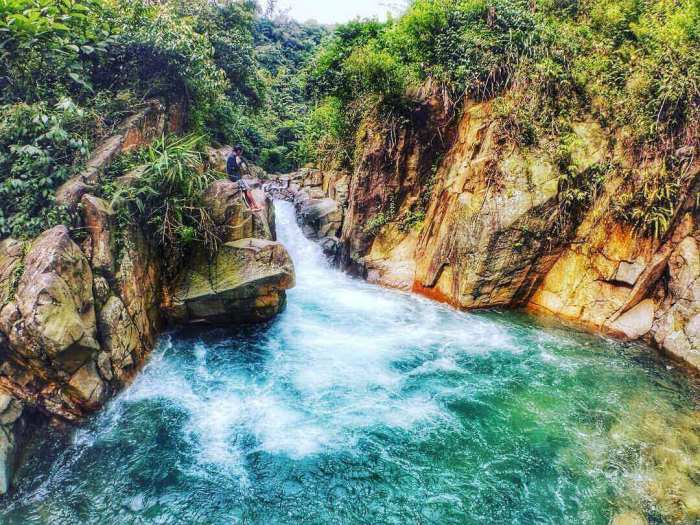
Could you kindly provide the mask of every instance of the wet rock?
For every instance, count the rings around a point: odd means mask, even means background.
[[[106,381],[111,382],[114,377],[114,373],[112,367],[111,359],[111,355],[107,352],[99,352],[97,359],[97,363],[98,370],[100,374]]]
[[[339,253],[339,246],[340,240],[336,237],[326,237],[319,240],[319,244],[321,245],[323,252],[326,257],[331,260],[335,260]]]
[[[404,232],[396,226],[390,225],[382,229],[373,242],[371,251],[364,259],[366,278],[369,282],[392,288],[409,291],[413,287],[416,266],[414,258],[415,251],[418,240],[418,231]]]
[[[306,191],[299,191],[294,194],[293,203],[298,214],[303,206],[311,199],[309,195]]]
[[[169,299],[163,307],[167,316],[175,323],[192,323],[229,324],[266,321],[279,313],[285,304],[285,290],[294,286],[294,271],[292,261],[284,247],[276,242],[260,239],[244,239],[224,244],[211,261],[202,256],[186,270],[178,285],[169,294]]]
[[[8,394],[0,391],[0,495],[5,494],[9,490],[13,475],[18,453],[26,424],[24,417],[26,413],[24,405],[19,401]]]
[[[105,400],[107,393],[107,389],[105,384],[99,374],[95,362],[91,360],[80,368],[71,378],[69,382],[70,387],[79,395],[86,405],[93,407],[100,407]]]
[[[343,215],[342,209],[336,201],[328,198],[324,198],[320,200],[311,199],[306,200],[299,204],[297,217],[302,230],[307,237],[316,240],[327,237],[332,237],[337,236],[342,225]]]

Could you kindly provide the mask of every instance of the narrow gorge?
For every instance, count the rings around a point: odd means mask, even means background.
[[[298,22],[301,3],[191,0],[0,0],[0,524],[492,524],[694,525],[700,523],[700,8],[699,0],[410,0],[383,18],[341,18],[330,3],[314,7],[339,23]]]
[[[616,178],[605,180],[584,210],[573,216],[562,202],[562,170],[549,159],[547,152],[499,140],[490,103],[474,103],[467,107],[440,159],[436,159],[433,145],[427,136],[406,131],[392,148],[383,135],[368,131],[361,157],[353,173],[308,169],[280,178],[278,185],[296,204],[306,235],[323,243],[339,266],[373,283],[415,292],[462,309],[522,307],[569,321],[588,329],[628,340],[643,339],[694,372],[700,367],[700,343],[696,326],[700,321],[700,296],[695,296],[700,269],[697,196],[700,168],[695,147],[676,152],[690,182],[663,238],[641,238],[632,226],[615,219],[613,200],[623,189],[624,181]],[[612,146],[616,142],[594,121],[572,123],[568,168],[579,178],[589,178],[600,166],[616,163],[632,167],[634,162]],[[442,112],[427,101],[425,112]],[[435,123],[423,133],[434,133]],[[635,169],[659,169],[653,165]]]

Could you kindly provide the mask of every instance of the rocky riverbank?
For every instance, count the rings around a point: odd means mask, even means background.
[[[380,285],[413,291],[464,309],[495,307],[523,307],[580,324],[586,328],[630,340],[642,339],[693,370],[700,370],[700,217],[696,203],[700,165],[692,147],[676,152],[693,184],[676,209],[666,235],[657,238],[642,234],[614,214],[614,198],[625,190],[624,181],[613,177],[597,188],[586,186],[600,167],[615,162],[637,169],[655,169],[654,160],[639,168],[596,121],[573,122],[566,177],[576,181],[580,201],[575,210],[565,204],[572,187],[564,185],[561,168],[539,147],[524,148],[500,138],[490,102],[468,104],[458,124],[445,137],[441,147],[426,132],[441,125],[437,116],[425,116],[425,126],[416,130],[405,128],[391,146],[368,125],[362,153],[352,174],[308,168],[278,179],[275,192],[294,201],[304,234],[321,242],[329,255],[344,269]],[[427,102],[425,115],[440,115],[438,102]]]
[[[173,277],[165,268],[164,256],[136,224],[119,234],[111,204],[98,196],[103,174],[116,156],[148,143],[167,129],[176,133],[179,120],[178,114],[153,104],[127,122],[117,135],[100,147],[82,175],[66,183],[58,192],[60,202],[77,211],[81,224],[76,227],[55,226],[32,240],[22,241],[10,238],[0,241],[0,494],[7,492],[29,423],[53,418],[76,423],[102,407],[111,396],[123,389],[140,369],[163,328],[169,325],[200,323],[229,324],[265,321],[275,316],[285,305],[285,290],[294,285],[294,268],[285,248],[275,241],[274,209],[257,182],[253,191],[264,211],[252,213],[243,204],[232,182],[216,180],[206,192],[206,206],[223,241],[215,251],[196,249]],[[212,150],[210,162],[213,168],[222,155]]]

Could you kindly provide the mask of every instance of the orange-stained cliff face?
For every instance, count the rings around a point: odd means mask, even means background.
[[[664,239],[656,240],[637,234],[630,225],[615,220],[611,202],[625,181],[610,176],[591,193],[591,199],[573,213],[563,205],[561,171],[545,145],[526,147],[516,145],[501,135],[490,102],[467,103],[459,120],[451,125],[428,114],[442,115],[439,104],[426,103],[417,122],[388,137],[367,124],[362,136],[363,145],[353,173],[349,175],[349,189],[339,241],[342,267],[381,285],[409,290],[466,309],[493,307],[524,307],[574,321],[589,328],[629,339],[643,338],[696,369],[700,369],[700,226],[692,187],[686,202],[678,207],[672,226]],[[585,179],[592,168],[613,161],[624,166],[635,166],[611,135],[592,119],[572,123],[569,174]],[[330,196],[320,182],[315,186],[308,176],[299,184],[316,199]],[[688,170],[692,178],[700,175],[700,164],[688,155]],[[325,174],[315,171],[317,180],[322,181]]]

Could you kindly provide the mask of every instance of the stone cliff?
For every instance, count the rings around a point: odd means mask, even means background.
[[[253,190],[265,210],[252,214],[243,204],[232,182],[217,181],[206,191],[206,205],[221,236],[222,243],[213,253],[200,248],[192,254],[174,278],[165,269],[163,255],[138,226],[132,225],[117,238],[117,226],[111,204],[97,195],[103,171],[118,154],[148,143],[179,118],[154,104],[128,121],[118,134],[99,148],[83,174],[66,183],[56,196],[62,203],[77,210],[81,223],[77,228],[57,226],[26,242],[8,238],[0,241],[0,494],[7,492],[28,423],[53,418],[75,422],[102,407],[108,398],[124,387],[141,367],[165,324],[229,324],[265,321],[275,316],[285,305],[285,290],[295,285],[292,261],[283,246],[275,241],[274,210],[260,188]]]
[[[655,169],[655,159],[637,160],[621,148],[619,138],[590,118],[571,123],[564,172],[561,159],[551,154],[546,144],[521,146],[500,133],[499,122],[489,101],[467,103],[456,122],[447,124],[438,103],[426,102],[423,110],[439,117],[420,116],[411,128],[419,131],[402,130],[396,138],[366,129],[353,173],[328,172],[307,168],[278,182],[296,201],[299,221],[308,237],[320,239],[341,267],[378,284],[413,291],[464,309],[492,307],[524,307],[579,323],[585,327],[628,339],[643,339],[693,369],[700,369],[700,222],[696,196],[700,167],[697,145],[686,145],[677,153],[690,184],[676,207],[667,232],[658,238],[644,234],[615,215],[613,199],[630,183],[618,175],[598,177],[604,167],[615,164],[628,169]]]

